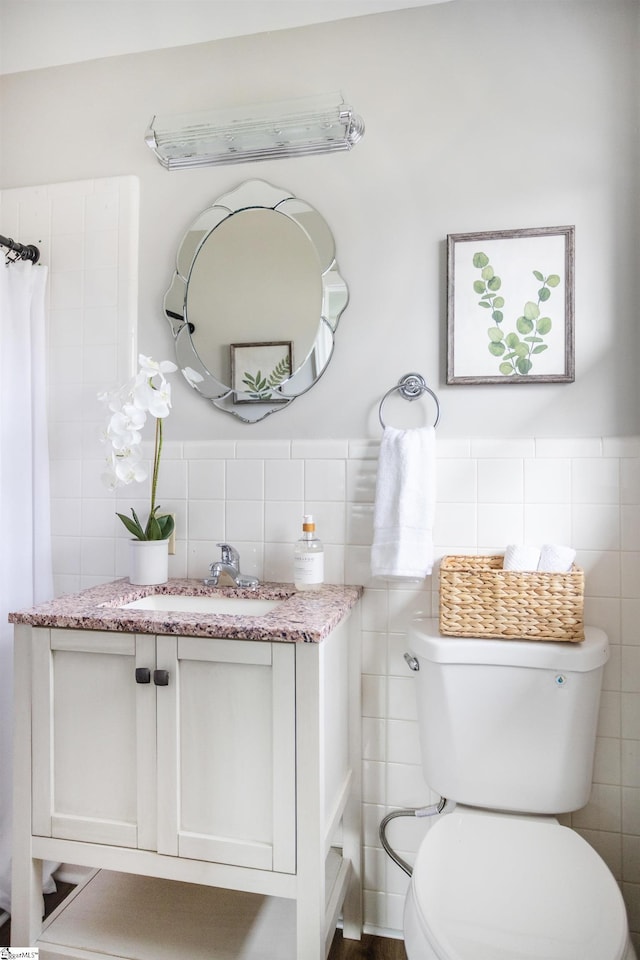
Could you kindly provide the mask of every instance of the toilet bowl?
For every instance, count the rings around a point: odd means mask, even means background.
[[[576,833],[550,817],[531,817],[480,811],[458,806],[431,827],[418,853],[405,906],[405,947],[409,960],[636,960],[629,937],[624,903],[615,879],[595,851]]]

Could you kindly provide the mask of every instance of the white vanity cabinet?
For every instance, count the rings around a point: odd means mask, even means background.
[[[256,900],[284,905],[293,919],[292,940],[285,939],[281,913],[271,936],[282,937],[291,960],[325,960],[340,914],[345,937],[361,937],[360,720],[360,642],[357,604],[321,642],[291,642],[61,627],[15,622],[15,786],[12,941],[15,946],[39,946],[41,960],[184,956],[180,931],[172,924],[173,945],[159,929],[142,934],[138,925],[153,915],[159,897],[182,903],[193,892],[188,921],[197,928],[197,905],[202,899],[202,955],[193,946],[190,960],[260,956],[260,952],[216,952],[215,903],[206,896],[236,891],[233,908],[223,905],[227,927],[230,909],[241,912],[244,897],[250,906],[244,944],[257,920]],[[99,886],[93,879],[42,925],[41,860],[52,860],[94,868],[128,904],[134,901],[137,881],[148,900],[136,912],[131,944],[126,939],[127,919],[105,920],[110,895],[102,894],[92,914],[88,905]]]
[[[169,855],[295,874],[295,648],[293,644],[36,628],[33,632],[33,831],[35,835],[152,850]]]

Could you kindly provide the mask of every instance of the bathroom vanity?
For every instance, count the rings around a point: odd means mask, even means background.
[[[15,629],[15,789],[12,941],[15,946],[39,946],[41,960],[178,957],[264,957],[324,960],[341,914],[345,937],[359,939],[361,930],[360,645],[358,587],[324,586],[318,593],[298,594],[287,584],[264,584],[256,592],[206,587],[198,580],[174,580],[159,587],[135,587],[124,579],[10,615]],[[95,869],[43,926],[41,918],[41,860],[72,863]]]

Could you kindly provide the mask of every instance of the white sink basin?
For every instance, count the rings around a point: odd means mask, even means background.
[[[164,594],[158,594],[140,598],[122,605],[120,609],[136,609],[141,610],[230,615],[234,616],[261,616],[269,612],[282,603],[281,599],[272,599],[241,597],[217,596],[195,596]]]

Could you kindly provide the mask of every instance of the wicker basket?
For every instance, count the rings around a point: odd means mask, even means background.
[[[523,572],[502,570],[504,556],[447,556],[442,559],[440,569],[440,601],[439,624],[441,633],[448,636],[578,642],[584,639],[583,605],[584,591],[584,571],[574,566],[567,573]]]

